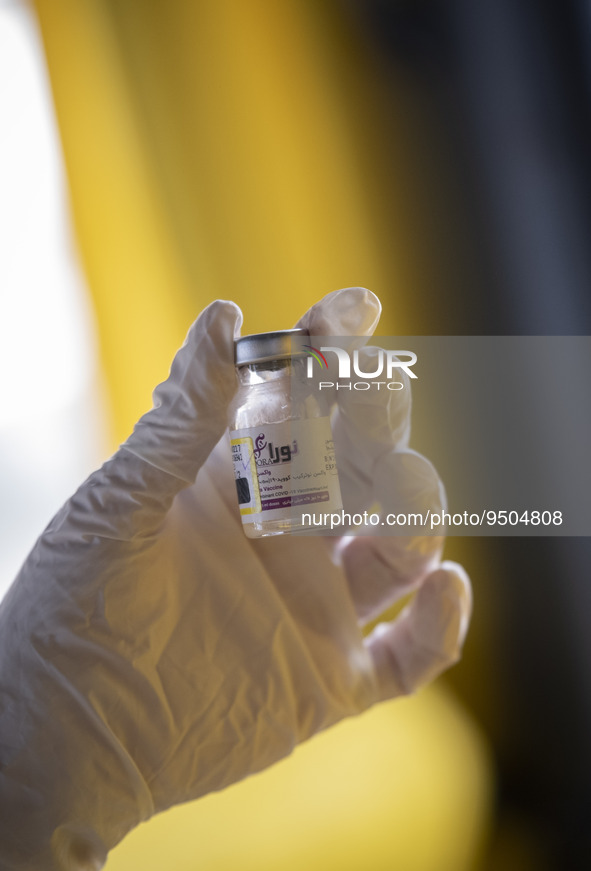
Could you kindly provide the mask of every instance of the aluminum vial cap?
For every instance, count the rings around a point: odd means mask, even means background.
[[[263,333],[244,336],[235,340],[235,359],[236,365],[267,362],[273,360],[293,357],[294,351],[292,340],[297,337],[309,337],[309,330],[302,328],[293,329]],[[298,349],[295,353],[302,354],[302,350]]]

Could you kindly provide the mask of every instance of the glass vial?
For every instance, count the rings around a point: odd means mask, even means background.
[[[233,464],[239,507],[244,530],[248,537],[254,538],[312,529],[312,524],[304,522],[302,515],[310,512],[326,514],[341,511],[342,504],[327,403],[324,397],[306,377],[306,353],[301,346],[301,339],[309,336],[306,329],[295,329],[240,337],[234,343],[239,387],[231,409],[230,432]],[[314,524],[314,531],[323,528]]]

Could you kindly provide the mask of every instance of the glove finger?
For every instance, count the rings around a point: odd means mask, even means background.
[[[381,310],[381,303],[375,294],[365,288],[354,287],[337,290],[327,295],[312,307],[298,320],[296,327],[308,329],[310,335],[323,336],[367,336],[372,335],[379,321]]]
[[[340,473],[341,466],[358,469],[362,473],[373,478],[375,461],[386,452],[407,446],[410,434],[411,398],[410,380],[406,372],[402,371],[395,382],[402,384],[402,389],[389,390],[385,381],[375,382],[369,390],[357,390],[353,388],[354,381],[340,386],[332,392],[338,407],[333,422],[333,430],[337,447]],[[371,372],[376,370],[380,348],[369,346],[357,350],[361,371]]]
[[[373,661],[380,701],[411,693],[432,680],[459,659],[470,619],[472,603],[470,582],[464,570],[458,564],[447,562],[426,578],[410,604],[395,621],[377,626],[365,642]]]
[[[380,390],[362,391],[337,390],[333,393],[338,406],[332,418],[332,429],[334,438],[338,473],[345,507],[358,510],[361,505],[366,505],[376,480],[382,470],[376,466],[380,457],[391,452],[393,448],[403,448],[407,446],[410,433],[410,414],[411,406],[410,389],[405,382],[405,390],[393,392]],[[367,361],[377,349],[364,348],[363,360]]]
[[[138,421],[132,434],[120,451],[132,454],[178,480],[178,488],[193,483],[198,471],[227,427],[228,407],[237,389],[233,340],[239,333],[242,317],[240,310],[233,302],[216,300],[202,312],[190,329],[185,342],[174,358],[168,379],[156,388],[153,395],[154,407]]]
[[[373,620],[403,597],[417,588],[428,574],[438,566],[443,547],[443,537],[396,536],[389,539],[361,535],[344,537],[337,552],[341,559],[351,597],[359,621],[363,626]]]
[[[56,540],[87,541],[90,537],[117,542],[148,538],[161,527],[164,517],[177,493],[194,482],[198,471],[227,427],[228,407],[237,389],[232,343],[240,328],[242,315],[235,303],[217,300],[204,310],[190,329],[184,344],[174,357],[169,378],[157,387],[153,394],[154,407],[138,421],[131,436],[110,459],[85,482],[52,521],[46,533]]]
[[[345,510],[350,513],[374,512],[380,516],[379,535],[364,534],[378,528],[370,525],[357,530],[360,534],[346,537],[336,544],[335,550],[344,569],[350,592],[359,620],[366,624],[420,584],[426,575],[438,565],[443,546],[443,536],[417,534],[417,526],[420,533],[419,517],[424,519],[428,513],[440,512],[445,504],[445,494],[437,473],[430,462],[412,450],[390,451],[375,463],[374,480],[367,482],[355,493],[359,475],[355,478],[350,469],[340,477]],[[414,520],[412,526],[406,524],[407,519]]]

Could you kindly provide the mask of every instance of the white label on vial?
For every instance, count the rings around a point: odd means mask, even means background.
[[[329,417],[323,417],[245,428],[231,432],[231,447],[238,500],[243,522],[284,519],[294,516],[294,509],[311,505],[321,505],[323,512],[339,511],[342,505]]]

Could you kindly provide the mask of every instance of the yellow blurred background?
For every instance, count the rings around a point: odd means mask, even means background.
[[[102,357],[109,380],[117,440],[123,439],[147,404],[155,382],[166,374],[170,359],[194,317],[212,298],[232,298],[243,308],[247,332],[290,326],[316,298],[339,286],[368,285],[385,297],[385,334],[404,327],[409,258],[383,257],[383,244],[404,250],[413,241],[382,218],[364,179],[371,156],[371,140],[384,140],[374,129],[382,123],[371,96],[377,84],[359,62],[350,64],[352,33],[341,26],[326,4],[291,2],[111,2],[107,1],[37,3],[63,145],[76,231],[97,314]],[[398,225],[404,225],[404,205],[400,203]],[[388,156],[401,147],[394,138]]]

